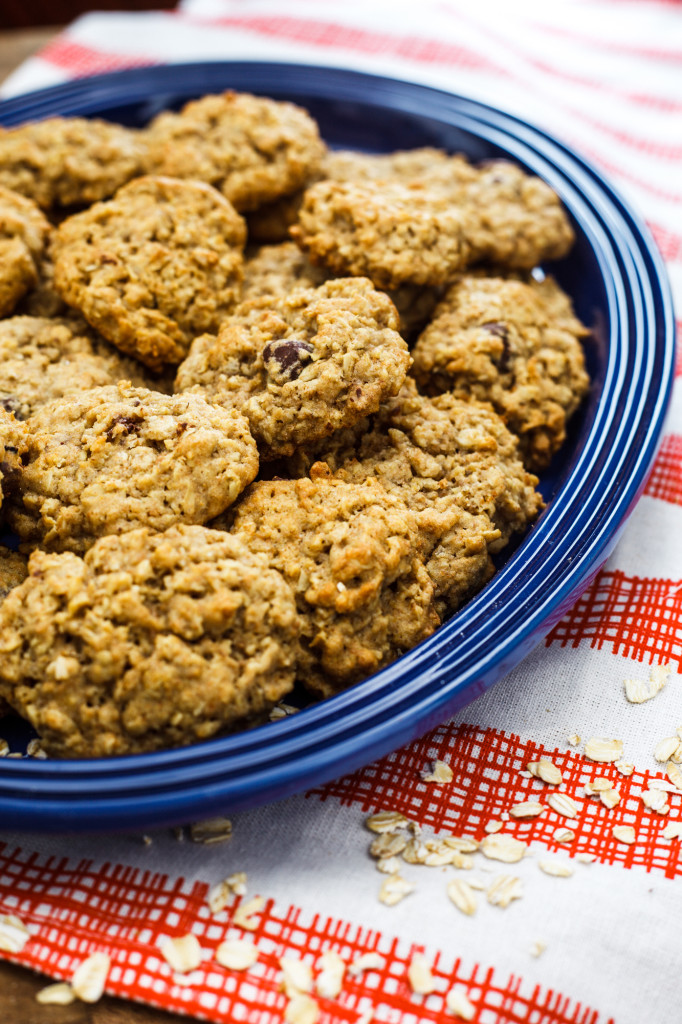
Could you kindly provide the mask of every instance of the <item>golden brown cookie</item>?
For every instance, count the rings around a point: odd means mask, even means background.
[[[289,231],[311,260],[337,274],[367,275],[378,287],[393,288],[406,284],[440,287],[452,279],[458,271],[484,260],[517,269],[532,269],[539,261],[565,256],[573,241],[573,232],[556,194],[540,179],[526,175],[516,166],[500,162],[476,170],[471,180],[464,181],[456,174],[413,180],[321,181],[306,190],[297,223]]]
[[[302,108],[290,103],[230,91],[220,95],[208,95],[186,104],[180,112],[163,112],[152,121],[145,134],[147,148],[145,164],[147,172],[207,182],[223,193],[239,211],[249,211],[298,190],[317,169],[325,149],[314,121]]]
[[[0,184],[31,198],[44,209],[92,203],[110,196],[123,184],[142,172],[141,159],[144,148],[139,133],[121,126],[96,119],[72,118],[52,118],[0,131]]]
[[[409,377],[399,394],[383,403],[378,413],[349,430],[340,431],[314,446],[300,449],[286,464],[295,475],[306,475],[315,461],[325,461],[334,474],[345,480],[361,481],[370,478],[378,479],[389,490],[401,496],[411,510],[418,514],[430,509],[445,511],[453,503],[474,516],[484,515],[489,519],[487,545],[491,554],[500,551],[513,535],[524,531],[543,508],[543,501],[536,489],[538,478],[526,470],[519,456],[517,439],[506,427],[500,416],[488,404],[460,399],[449,393],[430,398],[418,393],[413,380]]]
[[[137,386],[152,386],[152,373],[132,359],[126,357],[100,337],[82,319],[15,316],[0,321],[0,405],[21,420],[27,419],[42,406],[57,399],[123,380],[129,380]]]
[[[398,318],[394,305],[365,278],[331,280],[316,289],[300,289],[283,296],[268,296],[243,304],[222,326],[218,336],[198,337],[177,373],[176,390],[198,394],[224,408],[238,408],[248,419],[264,459],[291,454],[296,446],[322,437],[376,410],[383,399],[398,392],[411,361],[406,344],[397,332]]]
[[[50,231],[50,225],[36,204],[18,193],[0,185],[0,318],[11,313],[19,301],[39,280],[39,267]]]
[[[352,484],[331,477],[326,466],[318,465],[312,479],[261,481],[251,486],[236,510],[231,530],[250,550],[265,555],[270,565],[279,570],[294,590],[302,624],[298,676],[303,685],[317,696],[327,696],[369,675],[432,633],[440,622],[433,602],[433,586],[425,569],[417,522],[404,503],[375,480]]]
[[[212,406],[196,395],[166,395],[122,384],[93,389],[43,406],[26,424],[29,437],[18,494],[13,494],[7,517],[22,540],[51,550],[84,552],[101,535],[125,533],[143,525],[160,532],[177,523],[202,524],[226,509],[258,472],[257,451],[245,418],[237,412]]]
[[[242,276],[242,255],[246,226],[229,202],[214,189],[202,183],[163,178],[142,177],[121,188],[110,201],[97,204],[61,223],[54,240],[55,284],[59,293],[109,341],[155,370],[183,360],[195,335],[216,330],[239,296]]]
[[[542,471],[565,439],[566,423],[577,408],[589,387],[581,341],[589,332],[575,316],[570,300],[551,277],[539,282],[466,275],[451,286],[413,350],[415,376],[421,388],[430,394],[449,391],[458,397],[489,401],[519,438],[521,452],[530,470]]]
[[[314,266],[294,242],[290,241],[279,244],[264,245],[254,250],[247,250],[244,266],[244,274],[242,294],[242,302],[265,296],[285,296],[290,292],[300,288],[317,288],[329,279],[329,274],[323,269]]]
[[[86,555],[33,553],[28,579],[10,593],[0,607],[0,693],[37,731],[47,753],[60,757],[88,757],[142,752],[203,741],[220,732],[256,723],[292,686],[299,624],[291,589],[262,556],[250,551],[233,536],[196,526],[176,526],[160,534],[141,528],[123,536],[102,538]]]
[[[293,241],[278,244],[266,245],[247,252],[244,267],[242,301],[269,295],[285,295],[299,287],[318,287],[330,278],[330,273],[323,268],[314,265]],[[423,327],[433,313],[440,295],[438,290],[408,285],[386,292],[396,307],[400,320],[400,330],[404,337],[410,338]]]

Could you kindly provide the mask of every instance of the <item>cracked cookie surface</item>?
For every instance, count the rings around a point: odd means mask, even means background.
[[[54,238],[55,286],[64,299],[110,342],[155,370],[183,360],[194,336],[217,329],[238,298],[242,280],[242,252],[246,235],[244,222],[227,200],[207,184],[163,178],[142,177],[121,188],[112,200],[100,203],[62,222]]]
[[[60,398],[124,380],[140,386],[153,388],[151,373],[131,358],[127,358],[100,337],[83,320],[72,318],[52,318],[25,316],[15,316],[0,321],[0,405],[21,420],[26,420],[43,405]]]
[[[240,212],[253,210],[266,203],[296,191],[316,170],[325,150],[316,124],[306,111],[291,103],[231,91],[220,95],[210,95],[188,102],[179,113],[166,111],[156,117],[145,132],[147,148],[145,163],[147,172],[207,182],[223,193]]]
[[[465,275],[450,287],[413,350],[414,374],[422,389],[430,394],[448,391],[459,397],[489,401],[519,439],[521,452],[528,467],[535,472],[545,469],[565,438],[567,421],[579,405],[589,386],[581,340],[590,334],[574,314],[570,300],[553,279],[523,281],[503,278]]]
[[[45,209],[91,203],[109,197],[122,185],[142,172],[141,160],[144,149],[140,133],[116,124],[97,119],[73,118],[51,118],[0,131],[0,183],[29,197]]]
[[[449,393],[430,398],[418,393],[413,380],[409,377],[397,396],[384,402],[378,413],[349,430],[340,431],[314,446],[300,449],[286,464],[297,475],[306,475],[315,461],[325,461],[334,474],[348,480],[379,479],[385,487],[399,494],[413,511],[420,512],[428,508],[446,508],[453,503],[475,516],[483,514],[490,519],[488,549],[495,554],[507,543],[513,534],[523,532],[543,508],[543,501],[537,490],[538,478],[526,470],[519,456],[517,439],[510,432],[499,415],[487,404],[459,399]]]
[[[474,170],[470,180],[440,174],[422,180],[348,181],[321,181],[305,191],[297,222],[289,232],[314,262],[337,274],[366,275],[379,287],[396,288],[403,284],[443,286],[459,271],[484,260],[515,269],[530,269],[544,259],[559,258],[567,253],[573,241],[573,232],[556,194],[540,179],[526,175],[514,165],[498,162]]]
[[[202,524],[225,510],[256,475],[258,468],[257,450],[245,418],[235,411],[220,409],[193,395],[165,395],[123,384],[97,388],[41,407],[27,423],[29,439],[18,494],[14,494],[8,514],[10,523],[23,540],[50,550],[84,552],[99,536],[128,532],[142,525],[160,531],[177,523]]]
[[[45,751],[57,757],[87,757],[145,752],[205,740],[220,732],[254,724],[292,687],[299,622],[291,589],[262,556],[250,551],[233,536],[198,526],[176,526],[159,534],[141,528],[123,536],[102,538],[86,555],[33,553],[28,579],[8,595],[0,607],[0,692],[38,732]]]
[[[319,464],[311,479],[259,481],[248,490],[236,511],[230,530],[255,552],[262,553],[293,587],[302,624],[298,676],[303,685],[316,696],[328,696],[374,672],[432,633],[440,623],[433,600],[433,586],[425,569],[416,519],[402,501],[373,479],[359,484],[332,478],[327,467]]]
[[[226,408],[237,408],[247,417],[264,458],[273,458],[291,454],[297,445],[319,438],[376,410],[383,399],[398,392],[411,361],[406,345],[397,332],[398,315],[391,301],[363,278],[332,280],[315,289],[301,289],[282,296],[268,296],[243,304],[222,326],[218,336],[203,336],[194,341],[188,357],[178,370],[176,390],[204,395],[206,400]]]

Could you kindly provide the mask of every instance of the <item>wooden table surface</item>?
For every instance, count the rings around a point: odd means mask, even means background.
[[[75,1002],[69,1006],[44,1006],[36,1003],[35,993],[51,981],[26,969],[0,961],[0,1023],[5,1024],[177,1024],[185,1018],[107,997],[93,1005]],[[31,55],[46,45],[58,30],[56,26],[25,30],[0,31],[0,84],[9,73]]]

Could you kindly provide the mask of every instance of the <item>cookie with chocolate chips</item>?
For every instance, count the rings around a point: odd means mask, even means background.
[[[223,323],[217,336],[202,336],[194,342],[188,356],[178,370],[175,390],[197,394],[224,408],[238,409],[246,416],[263,457],[269,459],[291,454],[298,445],[318,439],[375,411],[384,399],[398,392],[411,361],[406,344],[397,331],[399,323],[396,309],[386,295],[375,290],[367,279],[330,280],[316,289],[300,289],[288,294],[266,296],[244,304]]]
[[[9,522],[24,542],[50,550],[84,552],[100,535],[125,533],[143,525],[159,531],[178,523],[201,524],[225,510],[258,472],[257,451],[245,418],[235,411],[210,405],[197,395],[164,395],[124,383],[97,388],[44,406],[27,422],[28,443],[17,491],[13,491],[8,512]]]
[[[567,423],[586,394],[589,384],[581,341],[590,334],[574,314],[570,300],[551,276],[542,281],[464,275],[450,287],[413,350],[414,374],[421,387],[430,395],[446,392],[465,399],[470,397],[490,402],[519,440],[521,453],[529,469],[535,472],[543,470],[565,439]]]

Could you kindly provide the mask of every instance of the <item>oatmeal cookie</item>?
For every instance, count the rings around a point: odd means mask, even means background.
[[[306,187],[324,179],[356,182],[386,180],[412,180],[446,173],[451,163],[453,174],[461,166],[471,169],[461,158],[448,157],[443,151],[426,147],[419,149],[383,154],[369,154],[352,151],[327,151],[315,175],[311,175],[303,187],[296,192],[264,205],[247,215],[249,239],[253,242],[274,243],[287,241],[289,237],[289,228],[297,222]]]
[[[566,255],[573,241],[573,232],[557,197],[542,180],[525,175],[512,165],[499,164],[480,169],[471,182],[440,180],[410,181],[320,182],[307,189],[297,222],[289,232],[314,263],[325,266],[335,274],[367,275],[378,287],[396,288],[404,284],[439,286],[446,284],[457,272],[484,259],[517,269],[530,269],[540,261]]]
[[[290,103],[230,91],[220,95],[208,95],[186,104],[180,112],[163,112],[152,121],[144,135],[148,147],[144,163],[148,172],[207,182],[223,193],[239,211],[249,211],[297,190],[314,174],[325,150],[316,123],[303,109]]]
[[[250,550],[265,555],[270,565],[279,570],[293,588],[302,622],[302,648],[299,658],[298,678],[315,696],[327,696],[373,673],[432,633],[440,623],[433,601],[433,587],[424,566],[416,519],[400,499],[388,493],[376,479],[353,484],[333,478],[326,467],[319,464],[312,479],[260,481],[252,485],[237,508],[231,530]]]
[[[142,528],[122,536],[102,538],[86,555],[33,553],[28,580],[10,593],[0,607],[0,693],[37,730],[46,753],[59,757],[87,757],[136,753],[195,743],[239,726],[254,724],[292,688],[299,622],[291,589],[262,556],[249,551],[235,537],[198,526],[176,526],[158,534]]]
[[[101,338],[83,320],[72,318],[52,318],[25,316],[16,316],[0,321],[0,405],[21,420],[26,420],[42,406],[57,399],[125,379],[144,388],[153,376],[132,359],[127,358]]]
[[[212,406],[196,395],[169,396],[124,384],[96,388],[41,407],[28,422],[28,448],[20,481],[20,493],[12,498],[8,512],[9,521],[22,540],[55,551],[83,552],[101,535],[126,533],[142,525],[161,531],[177,523],[201,524],[224,511],[258,472],[258,457],[246,419],[235,411]]]
[[[0,318],[10,314],[20,300],[39,280],[38,268],[50,231],[50,225],[36,204],[15,191],[0,185]]]
[[[519,456],[517,439],[506,427],[500,416],[488,404],[460,399],[449,393],[430,398],[418,393],[413,380],[409,377],[397,396],[383,403],[378,413],[349,430],[340,431],[314,446],[300,449],[286,464],[295,476],[306,475],[315,461],[325,461],[334,474],[345,480],[360,481],[370,478],[378,478],[387,489],[400,495],[412,511],[419,514],[429,509],[444,510],[454,505],[475,516],[483,514],[488,518],[487,547],[494,554],[505,546],[513,535],[526,529],[543,508],[543,500],[537,489],[538,478],[526,470]]]
[[[216,331],[238,297],[242,278],[242,252],[245,240],[245,224],[227,200],[207,184],[164,178],[142,177],[121,188],[114,197],[64,221],[58,229],[54,244],[56,289],[109,341],[155,370],[183,360],[194,337],[205,331]]]
[[[376,410],[383,399],[399,391],[410,363],[407,345],[397,332],[398,316],[388,296],[376,291],[367,279],[332,280],[316,289],[301,289],[284,296],[269,296],[243,304],[223,325],[217,337],[203,336],[194,341],[189,355],[178,371],[175,390],[196,393],[225,408],[237,408],[247,417],[263,457],[269,459],[291,454],[297,445],[317,439]]]
[[[449,185],[463,184],[475,180],[477,172],[470,162],[462,155],[449,155],[443,150],[432,147],[419,147],[414,149],[375,154],[348,150],[329,150],[322,163],[321,178],[342,182],[401,182],[405,184],[430,182]]]
[[[88,204],[109,197],[122,185],[142,172],[141,160],[144,148],[140,133],[102,120],[77,118],[52,118],[0,131],[0,183],[32,199],[43,208]]]
[[[589,332],[575,316],[569,299],[551,277],[539,282],[465,275],[451,286],[413,350],[415,376],[422,389],[430,394],[448,391],[459,397],[471,397],[490,402],[520,440],[520,450],[527,465],[534,473],[543,470],[565,439],[566,423],[577,408],[589,387],[581,341]]]

